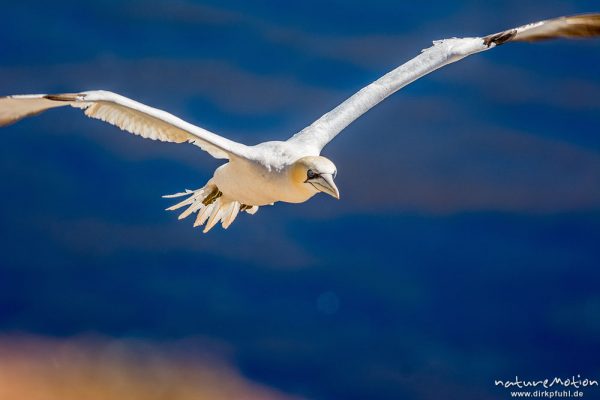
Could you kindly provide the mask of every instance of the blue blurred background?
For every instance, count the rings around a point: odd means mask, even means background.
[[[143,339],[155,344],[198,337],[248,379],[286,393],[313,399],[372,399],[507,398],[506,391],[493,386],[494,379],[537,378],[579,374],[600,379],[600,40],[509,45],[456,63],[409,86],[355,122],[323,152],[337,164],[341,201],[320,194],[305,204],[264,207],[254,216],[242,215],[226,232],[218,227],[205,236],[163,209],[171,204],[159,196],[204,185],[220,162],[190,146],[145,141],[68,109],[56,110],[2,129],[0,223],[0,333],[66,339],[84,334]],[[369,82],[413,56],[438,38],[487,34],[532,21],[566,14],[600,11],[600,1],[327,1],[139,1],[4,2],[0,36],[0,94],[66,92],[95,89],[111,90],[172,113],[201,126],[247,144],[289,137]]]

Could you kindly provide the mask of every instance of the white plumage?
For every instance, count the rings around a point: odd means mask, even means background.
[[[339,192],[333,181],[337,172],[334,164],[320,154],[325,145],[357,118],[399,89],[437,69],[471,55],[511,41],[533,41],[564,37],[590,37],[600,35],[600,14],[588,14],[541,21],[483,37],[440,40],[417,56],[359,91],[334,109],[286,141],[273,141],[250,146],[235,142],[182,120],[170,114],[108,91],[90,91],[71,94],[45,95],[19,95],[0,98],[0,126],[11,124],[25,117],[35,115],[49,109],[68,105],[82,109],[87,116],[107,122],[135,135],[154,140],[178,143],[188,142],[196,145],[217,159],[228,159],[227,163],[219,167],[204,187],[163,197],[170,198],[187,197],[166,210],[184,209],[178,218],[183,219],[196,212],[195,226],[205,225],[204,233],[220,222],[225,229],[234,221],[241,210],[254,215],[260,206],[273,204],[279,201],[294,203],[304,202],[320,191],[339,198]]]

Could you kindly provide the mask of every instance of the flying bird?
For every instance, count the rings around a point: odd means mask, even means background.
[[[216,158],[228,161],[216,169],[212,178],[201,188],[166,196],[170,198],[183,197],[183,200],[166,210],[184,209],[179,220],[196,213],[195,226],[205,225],[204,233],[220,222],[225,229],[234,221],[240,211],[254,215],[260,206],[271,205],[276,202],[303,203],[321,191],[339,200],[339,192],[334,181],[337,171],[333,162],[320,155],[324,147],[351,123],[390,95],[412,82],[442,67],[476,53],[488,50],[510,42],[530,42],[558,38],[592,37],[600,35],[600,13],[556,18],[534,23],[482,37],[445,39],[433,42],[433,46],[422,51],[419,55],[365,87],[313,123],[285,141],[270,141],[251,146],[236,142],[184,121],[173,115],[111,92],[98,90],[65,94],[14,95],[0,98],[0,126],[8,125],[26,117],[36,115],[49,109],[68,105],[83,110],[88,117],[102,120],[143,138],[178,143],[192,143]]]

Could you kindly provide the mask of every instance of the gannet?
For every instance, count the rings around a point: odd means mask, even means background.
[[[600,13],[555,18],[534,23],[482,37],[456,38],[434,41],[432,47],[423,50],[419,55],[368,85],[307,127],[285,141],[270,141],[250,146],[236,142],[184,121],[169,113],[140,103],[115,93],[99,90],[62,94],[15,95],[0,98],[0,126],[8,125],[26,117],[36,115],[48,109],[70,105],[83,110],[86,116],[104,121],[143,138],[176,143],[190,142],[216,158],[228,161],[216,169],[212,178],[201,188],[165,196],[167,198],[186,197],[166,210],[175,210],[185,207],[179,220],[196,213],[195,226],[205,225],[204,232],[208,231],[219,222],[227,229],[241,210],[254,215],[260,206],[271,205],[277,202],[303,203],[321,191],[339,200],[339,192],[334,181],[337,171],[333,162],[321,155],[323,148],[347,126],[381,101],[410,83],[442,67],[476,53],[488,50],[510,42],[535,41],[558,38],[592,37],[600,35]]]

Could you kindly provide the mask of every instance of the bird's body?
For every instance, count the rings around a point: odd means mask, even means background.
[[[294,164],[297,160],[310,154],[300,151],[288,142],[273,141],[262,143],[251,148],[254,157],[250,159],[233,157],[229,162],[221,166],[216,170],[212,179],[224,196],[235,199],[244,204],[259,206],[269,205],[279,201],[291,203],[301,203],[314,196],[317,192],[301,185],[296,185],[290,177]]]
[[[416,57],[367,86],[307,127],[285,141],[271,141],[249,146],[235,142],[184,121],[164,111],[150,107],[114,93],[103,91],[92,91],[69,94],[47,95],[23,95],[0,98],[0,127],[53,108],[69,105],[83,110],[87,116],[105,121],[133,134],[151,139],[178,143],[191,142],[218,159],[228,159],[227,163],[217,168],[212,178],[202,188],[165,196],[170,198],[185,197],[167,210],[183,209],[180,219],[196,213],[195,226],[206,224],[204,231],[208,231],[219,221],[226,229],[241,211],[253,214],[262,206],[278,202],[303,203],[320,191],[339,199],[339,193],[334,181],[337,171],[335,165],[320,154],[325,145],[357,118],[386,98],[410,83],[444,66],[476,53],[513,41],[533,41],[564,37],[588,37],[600,35],[600,14],[589,14],[541,21],[483,37],[446,39],[439,41]]]
[[[224,227],[228,227],[241,210],[253,214],[259,206],[272,205],[277,202],[300,203],[305,202],[321,190],[339,199],[339,194],[332,180],[336,173],[335,166],[328,160],[322,157],[314,156],[309,147],[281,141],[269,141],[248,148],[245,157],[232,156],[227,163],[217,168],[213,176],[204,187],[196,190],[165,196],[171,198],[185,196],[189,196],[167,210],[174,210],[184,207],[188,207],[179,217],[184,218],[194,212],[198,212],[195,225],[206,224],[205,231],[211,229],[217,221],[222,221]],[[306,175],[309,170],[318,175],[312,178]],[[320,188],[314,186],[320,184],[326,185]]]

